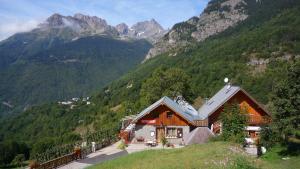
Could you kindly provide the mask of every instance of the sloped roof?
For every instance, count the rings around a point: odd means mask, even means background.
[[[134,120],[133,122],[137,122],[138,120],[144,116],[149,113],[156,108],[161,105],[165,105],[177,113],[182,117],[191,123],[193,123],[194,117],[193,112],[187,111],[190,109],[186,109],[178,104],[174,101],[168,97],[166,95],[159,100],[154,103],[145,109],[140,113],[137,116]]]
[[[207,127],[198,127],[192,131],[185,136],[184,137],[184,141],[185,145],[198,144],[204,143],[207,142],[210,137],[214,136],[214,135],[211,130]]]
[[[269,115],[270,115],[270,113],[266,111],[262,105],[261,105],[244,90],[238,86],[225,85],[222,89],[217,92],[214,96],[205,103],[196,111],[191,105],[184,101],[179,101],[178,103],[166,96],[163,97],[145,109],[140,113],[139,113],[133,121],[134,122],[136,122],[141,118],[156,108],[161,105],[165,105],[171,109],[176,112],[182,117],[191,123],[195,120],[203,120],[207,118],[219,108],[224,105],[227,101],[240,91],[241,91],[247,96],[264,111]]]
[[[215,95],[200,107],[198,111],[198,116],[199,120],[201,120],[205,119],[211,114],[217,110],[217,109],[223,105],[233,96],[239,91],[241,90],[241,88],[237,86],[231,86],[225,85],[222,89],[218,91]]]
[[[202,120],[207,118],[219,108],[222,106],[231,98],[237,93],[240,91],[241,91],[248,97],[256,104],[265,112],[269,115],[270,115],[270,113],[264,109],[264,107],[260,104],[243,89],[238,86],[225,85],[221,90],[220,90],[210,99],[198,109],[198,117],[195,118],[198,120]]]

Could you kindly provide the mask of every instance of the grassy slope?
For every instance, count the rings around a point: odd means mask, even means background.
[[[300,156],[287,156],[281,155],[282,153],[282,147],[278,146],[275,147],[271,149],[273,150],[270,151],[262,157],[263,163],[263,165],[266,167],[264,168],[281,169],[295,169],[300,167]],[[291,159],[287,160],[282,160],[283,157],[288,157]]]
[[[90,167],[90,169],[99,169],[97,168],[106,169],[113,169],[118,168],[127,169],[147,169],[149,168],[154,169],[193,168],[238,168],[240,169],[245,168],[249,169],[254,168],[273,169],[279,169],[284,168],[295,169],[300,166],[300,157],[293,157],[289,160],[285,161],[280,159],[280,156],[275,156],[276,152],[271,152],[265,156],[274,156],[271,158],[265,158],[259,159],[247,155],[233,144],[221,142],[212,142],[206,144],[200,145],[196,145],[188,146],[184,148],[180,149],[156,150],[145,151],[136,153],[126,156],[110,161],[97,165]]]

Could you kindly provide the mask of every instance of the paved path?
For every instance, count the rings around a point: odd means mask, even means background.
[[[126,151],[118,149],[117,146],[119,143],[118,141],[117,143],[99,150],[94,153],[88,155],[87,158],[69,163],[69,164],[59,167],[59,169],[82,169],[92,165],[96,164],[122,156],[128,154]]]
[[[117,143],[99,150],[94,153],[88,155],[86,159],[84,159],[72,162],[66,165],[59,167],[59,169],[82,169],[95,164],[101,163],[105,161],[111,160],[116,158],[122,156],[132,153],[145,150],[152,149],[159,149],[163,148],[161,146],[151,147],[146,146],[143,144],[131,144],[125,149],[127,150],[121,150],[116,147],[120,144],[119,143],[118,141]],[[175,148],[179,148],[181,147],[177,147]]]

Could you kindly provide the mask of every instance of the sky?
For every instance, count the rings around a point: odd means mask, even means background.
[[[130,26],[139,21],[149,20],[153,18],[159,22],[165,29],[170,28],[176,23],[184,21],[192,17],[200,14],[208,3],[208,0],[0,0],[0,41],[18,32],[23,32],[28,31],[34,28],[48,17],[54,13],[58,13],[64,15],[73,15],[76,13],[80,13],[93,16],[97,16],[106,20],[111,25],[116,25],[123,22]]]

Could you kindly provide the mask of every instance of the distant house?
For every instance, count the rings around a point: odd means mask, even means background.
[[[60,102],[60,104],[65,105],[70,105],[74,102],[70,101],[62,101],[64,102]]]
[[[73,99],[71,100],[76,102],[80,100],[79,98],[71,98]]]
[[[245,129],[248,133],[250,138],[254,138],[258,136],[260,131],[260,126],[269,122],[270,116],[268,112],[253,98],[244,90],[237,86],[226,85],[211,98],[202,105],[198,111],[193,108],[190,104],[184,101],[182,97],[178,97],[173,100],[165,96],[145,109],[136,116],[134,116],[130,119],[126,118],[126,124],[123,123],[120,135],[126,142],[135,141],[145,142],[152,141],[160,142],[161,137],[165,136],[170,143],[177,144],[183,143],[187,144],[200,143],[205,142],[210,136],[218,134],[222,132],[222,124],[219,120],[219,117],[223,110],[225,103],[237,103],[246,111],[249,118],[248,125]]]

